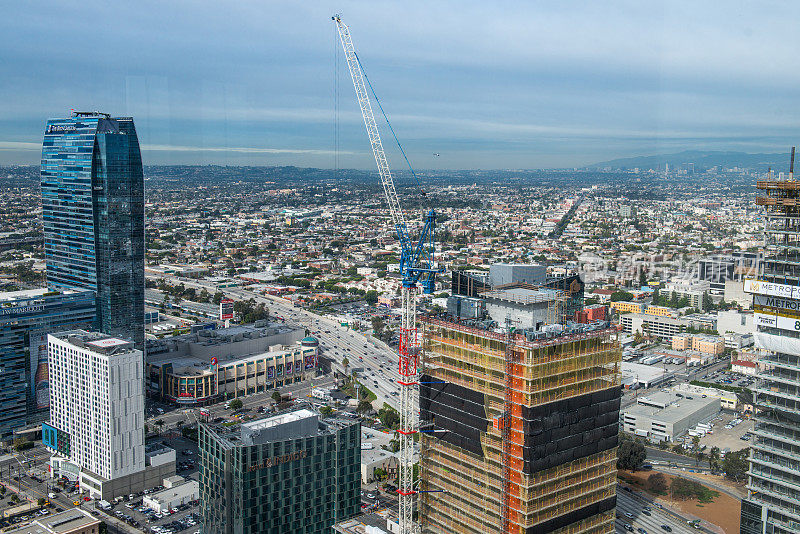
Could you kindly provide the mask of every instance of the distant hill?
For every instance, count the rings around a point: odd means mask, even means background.
[[[717,166],[725,168],[739,167],[760,170],[765,170],[769,167],[777,171],[788,171],[790,155],[788,149],[786,153],[754,154],[739,152],[707,151],[684,151],[679,153],[631,157],[611,160],[588,165],[585,169],[630,169],[634,168],[647,169],[664,169],[667,164],[672,168],[686,168],[687,164],[693,163],[696,171],[700,171]]]

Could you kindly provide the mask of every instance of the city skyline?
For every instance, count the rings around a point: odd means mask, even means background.
[[[3,26],[7,75],[0,87],[5,105],[0,122],[0,164],[35,164],[38,160],[40,125],[47,117],[62,116],[71,108],[136,116],[146,164],[239,164],[335,167],[335,30],[329,16],[338,11],[358,33],[363,64],[414,165],[420,168],[535,168],[580,166],[616,157],[674,152],[686,149],[780,152],[798,135],[792,103],[796,76],[788,67],[797,44],[790,29],[796,7],[777,3],[768,10],[743,6],[723,12],[685,4],[654,9],[623,4],[571,8],[509,4],[503,9],[445,3],[425,8],[414,4],[395,7],[357,2],[303,6],[275,2],[265,7],[246,4],[233,7],[220,19],[211,4],[193,4],[191,10],[169,6],[104,9],[92,5],[56,6],[33,17],[28,6],[13,7]],[[344,64],[339,72],[339,167],[367,169],[373,164]],[[389,154],[391,167],[401,168],[399,153]],[[49,30],[60,26],[73,28],[68,34]],[[110,24],[112,16],[127,25]]]

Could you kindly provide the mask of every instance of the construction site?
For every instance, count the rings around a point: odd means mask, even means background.
[[[545,265],[496,263],[485,273],[465,273],[454,278],[447,304],[449,315],[417,318],[417,296],[434,293],[436,274],[442,272],[435,258],[436,212],[429,209],[418,237],[412,237],[382,144],[369,95],[373,97],[412,175],[417,178],[357,56],[347,24],[333,15],[400,248],[401,320],[398,350],[400,397],[399,424],[398,533],[476,534],[613,533],[616,502],[616,463],[619,425],[621,352],[614,330],[604,320],[586,324],[576,322],[583,305],[584,284],[577,273],[549,273]],[[420,443],[420,481],[414,475],[414,449],[418,436]]]
[[[621,351],[616,339],[616,331],[605,324],[577,325],[564,319],[564,295],[549,290],[526,303],[532,307],[541,307],[544,293],[551,296],[547,303],[546,324],[534,329],[499,328],[496,321],[460,321],[454,318],[423,318],[424,372],[420,379],[421,484],[418,502],[422,533],[597,533],[614,533]],[[522,303],[509,301],[509,307],[517,310]]]

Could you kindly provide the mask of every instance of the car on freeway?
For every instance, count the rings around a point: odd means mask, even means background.
[[[666,524],[662,524],[661,527],[664,531],[668,532],[672,532],[672,528],[668,525]]]

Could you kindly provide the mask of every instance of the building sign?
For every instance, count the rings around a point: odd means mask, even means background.
[[[769,282],[753,279],[745,279],[744,284],[744,291],[748,293],[785,298],[786,299],[800,299],[800,286],[794,286]]]
[[[795,331],[800,331],[800,319],[771,314],[755,313],[754,316],[754,322],[756,326],[772,327],[784,330]]]
[[[310,355],[305,357],[305,368],[306,370],[315,368],[315,361],[316,359],[314,355]]]
[[[0,308],[0,315],[12,315],[25,314],[36,313],[40,312],[44,310],[44,305],[28,305],[26,306],[21,306],[5,308]]]
[[[68,124],[64,125],[54,124],[49,124],[45,133],[48,134],[59,134],[76,133],[77,129],[75,124]]]
[[[299,451],[276,457],[267,459],[261,463],[248,466],[247,471],[253,471],[281,464],[302,459],[307,457],[307,452],[304,450]]]
[[[61,455],[65,457],[70,457],[70,437],[68,433],[60,430],[53,426],[47,423],[42,423],[42,441],[45,446],[51,450],[56,451]]]
[[[776,313],[779,311],[787,311],[800,313],[800,300],[795,300],[756,294],[754,297],[753,305],[758,310],[763,309],[768,312]]]
[[[220,302],[220,320],[226,320],[233,319],[234,315],[234,301],[230,299],[222,299]]]

